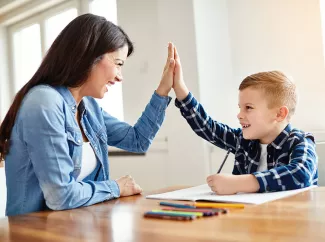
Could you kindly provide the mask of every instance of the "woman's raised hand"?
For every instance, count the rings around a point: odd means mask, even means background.
[[[174,56],[175,62],[174,79],[173,86],[177,99],[180,101],[184,99],[188,96],[189,92],[189,91],[184,81],[181,63],[180,58],[177,51],[176,47],[174,47]]]
[[[168,55],[167,60],[165,65],[160,83],[156,91],[157,94],[161,96],[168,96],[168,94],[173,86],[174,72],[175,65],[174,52],[174,47],[173,43],[168,43]]]

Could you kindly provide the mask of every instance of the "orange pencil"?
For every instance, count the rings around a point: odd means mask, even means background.
[[[231,204],[227,203],[207,203],[195,202],[194,205],[196,208],[243,208],[246,206],[243,204],[239,204],[235,203]]]

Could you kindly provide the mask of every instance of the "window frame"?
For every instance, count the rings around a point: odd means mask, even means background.
[[[52,17],[69,9],[73,8],[77,8],[77,16],[81,15],[81,5],[82,5],[80,0],[70,0],[59,4],[52,8],[44,10],[32,16],[22,20],[7,27],[8,39],[8,47],[9,51],[8,55],[9,71],[9,79],[12,84],[11,90],[17,90],[18,83],[15,77],[14,70],[15,61],[14,60],[14,34],[18,31],[24,28],[31,26],[35,24],[40,24],[40,32],[41,52],[42,59],[46,53],[46,45],[45,24],[46,20]]]
[[[16,66],[14,47],[14,34],[18,31],[35,24],[39,24],[40,32],[40,44],[41,58],[43,59],[47,51],[46,46],[46,23],[47,19],[73,8],[77,10],[77,16],[86,13],[90,13],[91,7],[91,3],[95,0],[69,0],[65,1],[61,1],[57,4],[53,6],[44,9],[40,11],[33,15],[28,15],[24,18],[23,18],[6,26],[6,30],[8,51],[7,55],[8,71],[8,77],[10,93],[12,99],[16,93],[24,83],[21,83],[21,80],[18,80],[17,75],[15,71]],[[103,100],[97,100],[99,105],[105,110],[122,121],[124,121],[124,101],[122,88],[120,86],[122,93],[117,95],[118,101],[121,102],[121,111],[119,106],[114,112],[104,105],[105,101]],[[26,12],[33,11],[29,9],[26,9]],[[114,21],[117,22],[117,19]]]

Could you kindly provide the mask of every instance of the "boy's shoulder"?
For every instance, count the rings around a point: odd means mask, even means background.
[[[292,140],[293,139],[294,139],[301,142],[302,141],[306,141],[304,140],[309,139],[314,143],[315,143],[315,139],[312,133],[308,132],[305,132],[299,129],[295,128],[292,128],[288,136],[288,141]]]
[[[298,145],[302,145],[304,146],[308,145],[315,146],[315,142],[314,137],[311,133],[302,131],[302,130],[295,128],[293,128],[289,123],[286,127],[277,137],[271,144],[275,149],[280,150],[283,152],[287,152],[287,151],[291,150]]]

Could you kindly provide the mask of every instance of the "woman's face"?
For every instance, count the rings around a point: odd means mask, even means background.
[[[82,87],[84,96],[90,96],[101,99],[108,90],[109,87],[115,84],[115,82],[122,82],[122,67],[127,57],[128,52],[128,48],[125,44],[125,46],[117,50],[117,51],[104,54],[101,59],[98,60],[94,65],[87,80]]]

